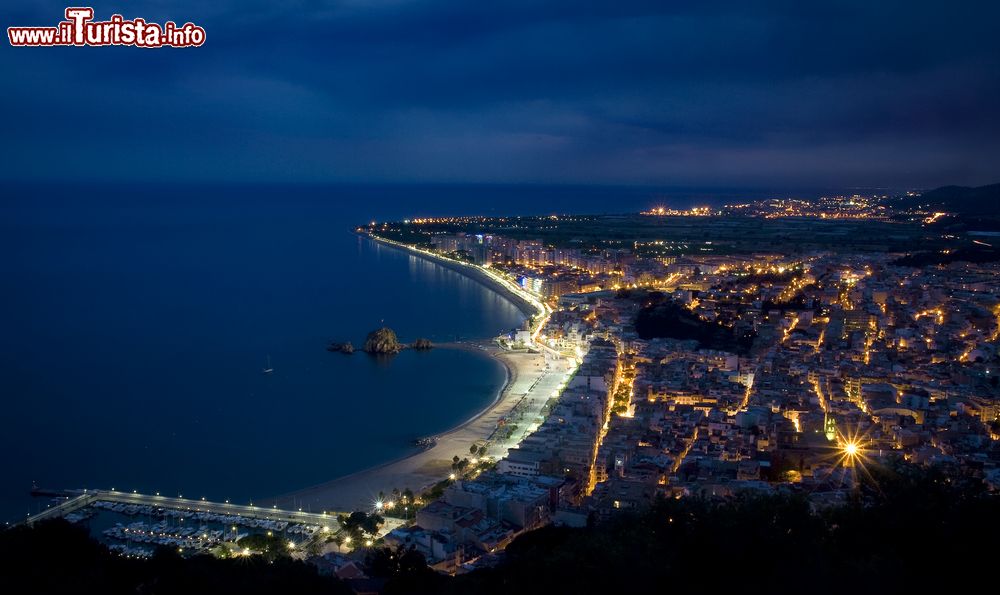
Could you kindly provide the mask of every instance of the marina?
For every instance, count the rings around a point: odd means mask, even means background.
[[[86,524],[94,537],[104,542],[121,555],[133,557],[149,557],[157,547],[176,548],[181,554],[190,555],[210,551],[221,546],[232,547],[245,537],[256,534],[279,535],[285,537],[290,548],[303,546],[321,535],[340,531],[336,512],[328,511],[317,513],[223,503],[108,490],[69,490],[58,504],[23,521],[29,525],[55,518],[62,518],[74,524]]]

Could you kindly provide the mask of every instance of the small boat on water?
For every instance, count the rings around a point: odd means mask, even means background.
[[[262,370],[262,374],[266,375],[270,375],[273,374],[273,368],[271,364],[270,357],[268,354],[267,358],[266,365]]]

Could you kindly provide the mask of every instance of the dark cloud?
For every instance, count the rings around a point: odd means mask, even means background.
[[[1000,139],[1000,55],[993,31],[1000,9],[988,2],[646,2],[526,1],[489,2],[392,0],[211,2],[138,0],[126,4],[94,3],[99,18],[117,11],[155,21],[194,21],[207,27],[209,44],[190,50],[144,50],[129,48],[1,48],[5,137],[10,151],[0,166],[2,178],[53,179],[63,178],[224,180],[578,182],[708,185],[923,185],[996,182]],[[40,0],[0,8],[3,25],[41,25],[57,21],[65,4]]]

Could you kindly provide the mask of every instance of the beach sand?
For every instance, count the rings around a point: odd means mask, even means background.
[[[544,376],[561,375],[555,368],[548,368],[543,354],[505,352],[495,346],[483,343],[448,344],[445,348],[483,349],[501,361],[508,369],[508,381],[497,399],[485,410],[456,428],[436,436],[437,442],[434,447],[394,461],[272,499],[279,508],[294,510],[300,508],[314,511],[340,511],[366,510],[372,507],[380,491],[389,494],[393,488],[410,489],[416,493],[449,476],[454,456],[469,457],[470,446],[477,441],[487,439],[493,432],[499,420]],[[499,458],[506,453],[490,451],[490,455]]]
[[[501,361],[508,371],[507,382],[493,403],[474,417],[453,429],[435,436],[437,441],[434,447],[390,462],[314,486],[262,501],[273,501],[277,507],[290,510],[333,511],[339,512],[371,509],[380,491],[389,494],[394,487],[403,490],[408,488],[416,494],[449,476],[454,456],[470,457],[470,447],[478,441],[485,440],[495,431],[498,422],[531,390],[531,402],[536,412],[565,371],[565,365],[554,365],[541,353],[516,353],[504,351],[490,341],[445,344],[439,347],[482,350]],[[529,318],[535,314],[533,305],[475,267],[469,267],[392,242],[364,235],[375,242],[403,251],[458,272],[485,285],[511,301]],[[500,458],[506,454],[506,447],[497,447],[489,451],[488,456]]]

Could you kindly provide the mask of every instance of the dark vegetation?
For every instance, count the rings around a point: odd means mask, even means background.
[[[377,514],[373,513],[366,513],[362,511],[356,511],[349,514],[344,514],[338,515],[338,521],[341,526],[343,531],[349,535],[357,542],[361,541],[365,534],[374,535],[377,531],[379,526],[384,522],[384,518]]]
[[[1000,251],[992,248],[975,246],[957,249],[946,253],[940,251],[932,252],[917,252],[897,259],[891,263],[896,266],[905,266],[918,268],[948,264],[959,261],[975,263],[986,263],[1000,261]]]
[[[980,486],[948,479],[942,472],[899,468],[872,472],[879,487],[866,489],[864,502],[859,498],[842,507],[813,514],[805,498],[796,496],[752,497],[718,501],[691,498],[658,502],[647,514],[619,517],[607,523],[586,529],[546,528],[521,537],[508,547],[506,561],[495,569],[485,569],[451,580],[444,592],[484,595],[507,593],[792,593],[929,593],[946,586],[946,592],[969,592],[981,579],[966,569],[989,566],[1000,550],[994,540],[1000,527],[1000,498],[985,494]]]
[[[765,314],[772,310],[777,310],[782,312],[789,311],[817,310],[819,306],[818,300],[808,300],[804,294],[800,292],[788,301],[777,301],[770,299],[764,301],[762,305],[762,310]]]
[[[0,558],[3,562],[0,574],[0,592],[8,594],[55,594],[86,593],[144,595],[186,595],[198,593],[254,595],[259,594],[346,594],[351,592],[345,584],[335,579],[320,576],[314,567],[283,556],[273,557],[255,556],[220,559],[205,555],[184,559],[171,549],[161,549],[149,560],[120,557],[90,538],[86,530],[62,520],[42,522],[33,528],[20,527],[0,533]]]
[[[580,529],[548,527],[515,539],[498,565],[451,579],[424,568],[422,557],[416,551],[374,548],[365,561],[369,575],[386,580],[385,593],[503,594],[520,593],[644,593],[674,592],[798,594],[980,592],[1000,551],[995,539],[1000,531],[1000,498],[985,491],[979,480],[962,480],[942,469],[926,470],[909,466],[869,467],[872,476],[846,505],[815,511],[804,496],[790,495],[719,500],[692,498],[659,501],[646,513],[618,516],[607,522]],[[0,533],[0,554],[4,562],[0,586],[4,593],[63,593],[80,592],[160,594],[187,593],[297,593],[349,593],[344,583],[318,576],[313,568],[282,556],[270,561],[259,555],[221,561],[204,555],[185,560],[166,550],[146,561],[120,558],[90,539],[83,529],[58,520],[32,528],[18,528]]]
[[[240,539],[237,543],[238,547],[248,549],[270,561],[289,556],[287,541],[278,534],[269,533],[271,534],[258,534],[248,535]]]
[[[647,305],[640,310],[635,321],[636,332],[641,339],[666,338],[681,340],[696,340],[702,348],[732,351],[738,353],[744,353],[751,347],[754,337],[753,333],[738,334],[736,330],[721,323],[703,320],[697,314],[675,302],[663,299],[653,291],[648,299]]]
[[[395,551],[386,547],[371,549],[365,557],[365,569],[372,578],[387,580],[383,593],[387,595],[440,592],[448,582],[448,578],[428,568],[424,556],[412,548]]]
[[[951,214],[936,221],[933,226],[942,233],[959,234],[972,231],[1000,232],[1000,183],[978,187],[946,186],[924,193],[923,195],[904,199],[903,206],[911,208],[920,208],[926,210],[939,210]]]
[[[952,233],[967,232],[996,232],[1000,231],[1000,210],[990,215],[968,215],[960,214],[953,217],[946,217],[941,222],[945,224],[945,230]]]
[[[436,483],[427,490],[421,494],[421,499],[424,501],[431,501],[442,497],[446,488],[454,482],[447,478]]]
[[[1000,211],[1000,183],[977,187],[946,186],[935,189],[918,196],[905,199],[905,205],[912,208],[929,206],[966,215],[984,215],[996,217]]]

